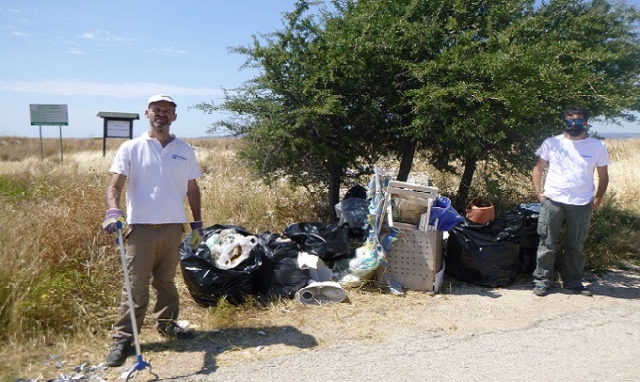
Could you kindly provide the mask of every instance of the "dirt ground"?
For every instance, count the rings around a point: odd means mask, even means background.
[[[252,318],[257,324],[229,330],[195,328],[196,339],[188,341],[166,341],[148,330],[141,335],[143,357],[162,380],[222,380],[233,380],[234,371],[252,367],[261,371],[266,363],[273,373],[282,377],[271,380],[298,380],[294,377],[284,378],[292,370],[277,370],[278,362],[286,363],[289,358],[347,348],[359,353],[383,343],[391,343],[400,350],[419,333],[453,342],[460,339],[534,328],[551,319],[611,309],[622,310],[621,316],[626,317],[624,310],[636,316],[640,294],[640,273],[631,271],[612,271],[601,276],[587,275],[585,279],[594,297],[585,297],[559,287],[552,288],[547,297],[537,297],[531,292],[532,284],[527,277],[520,278],[511,285],[501,288],[490,288],[467,284],[446,277],[438,294],[412,291],[401,297],[370,289],[348,289],[348,301],[316,307],[302,305],[293,300],[276,304]],[[102,370],[99,375],[104,380],[117,380],[135,365],[137,359],[132,355],[123,367]],[[149,380],[152,376],[147,369],[135,373],[135,380]],[[332,365],[332,367],[349,367],[349,361],[345,359],[345,365]],[[194,317],[195,310],[184,315]],[[255,380],[246,375],[243,381]]]

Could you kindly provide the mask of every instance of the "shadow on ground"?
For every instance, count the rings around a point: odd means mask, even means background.
[[[278,344],[282,344],[303,349],[313,348],[319,344],[313,336],[306,334],[291,326],[276,326],[272,327],[240,328],[216,331],[194,331],[195,337],[188,341],[164,341],[141,344],[141,353],[146,354],[159,353],[168,350],[175,352],[204,353],[201,369],[191,374],[176,376],[169,378],[163,378],[163,380],[182,380],[196,374],[209,374],[215,372],[218,368],[216,361],[216,357],[223,353],[231,350],[256,349]]]
[[[585,283],[594,295],[623,299],[635,299],[640,298],[640,273],[632,271],[611,270],[600,275],[591,274],[589,273],[585,274]],[[474,294],[494,298],[498,298],[502,295],[495,291],[500,289],[515,290],[529,290],[533,288],[531,276],[520,273],[510,285],[495,287],[470,284],[456,279],[448,275],[445,276],[441,290],[442,294],[461,295]],[[570,290],[562,288],[560,283],[557,281],[549,291],[550,293],[575,294]]]

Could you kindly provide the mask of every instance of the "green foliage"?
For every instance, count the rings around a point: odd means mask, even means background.
[[[568,105],[583,104],[595,115],[614,120],[634,120],[630,111],[640,110],[640,87],[636,84],[640,69],[640,45],[636,28],[640,13],[633,7],[607,1],[557,0],[546,2],[504,0],[470,1],[428,0],[335,0],[332,13],[320,6],[318,14],[312,14],[313,4],[299,0],[294,11],[285,15],[285,29],[255,39],[253,45],[234,49],[236,53],[248,55],[247,65],[260,69],[261,74],[233,93],[228,93],[223,104],[215,109],[230,111],[234,117],[216,124],[248,138],[240,156],[263,178],[271,180],[284,176],[301,185],[329,186],[330,198],[335,192],[336,183],[367,172],[382,152],[408,159],[409,169],[417,146],[423,150],[429,162],[439,170],[461,175],[457,198],[466,201],[479,161],[493,162],[501,173],[523,173],[531,168],[534,150],[545,137],[561,131],[560,112]],[[198,108],[208,113],[214,106],[201,103]]]
[[[250,294],[242,304],[232,304],[225,298],[220,299],[215,306],[209,307],[207,310],[207,325],[219,329],[228,329],[241,327],[241,322],[244,322],[243,318],[257,309],[262,309],[261,304]]]
[[[380,118],[379,101],[348,85],[358,77],[353,71],[344,71],[343,49],[336,46],[323,28],[324,24],[336,21],[330,13],[324,13],[318,17],[306,14],[311,5],[301,0],[294,11],[285,16],[286,24],[285,29],[262,37],[265,41],[255,40],[253,46],[236,48],[236,52],[250,56],[248,65],[260,66],[262,74],[232,94],[228,93],[220,108],[234,113],[234,118],[215,124],[219,128],[224,128],[244,137],[244,144],[238,156],[268,183],[285,176],[293,184],[316,188],[328,187],[329,198],[336,200],[342,178],[365,171],[381,154],[373,149],[374,142],[380,142],[381,130],[375,128],[375,120]],[[212,105],[202,104],[195,107],[205,111],[211,110]],[[356,170],[348,173],[347,169]]]
[[[12,308],[14,315],[20,319],[20,323],[12,323],[23,328],[22,335],[29,337],[35,337],[52,333],[74,333],[99,326],[103,329],[108,329],[103,321],[104,307],[114,303],[103,284],[104,279],[89,272],[82,260],[78,257],[44,267],[31,282],[24,294],[17,300]]]
[[[0,195],[5,201],[10,202],[14,202],[18,200],[32,196],[33,192],[25,182],[20,180],[16,180],[0,175]]]
[[[523,195],[518,188],[514,187],[513,180],[518,178],[509,174],[497,172],[483,173],[482,185],[484,183],[484,190],[478,193],[480,195],[488,195],[494,204],[497,215],[498,214],[511,210],[517,207],[522,203],[530,202],[534,202],[534,201],[531,195]]]
[[[640,260],[640,219],[637,213],[627,210],[616,202],[613,194],[604,199],[604,204],[594,212],[587,241],[585,245],[585,252],[587,256],[587,266],[598,273],[611,268],[624,267],[624,260],[636,261]]]
[[[16,203],[43,197],[55,197],[61,194],[61,188],[56,184],[50,184],[48,175],[36,175],[28,173],[21,173],[23,174],[0,175],[0,198],[6,203]]]
[[[438,15],[444,20],[436,27],[444,30],[438,53],[428,62],[415,64],[414,72],[425,85],[410,93],[416,105],[415,133],[430,151],[429,159],[438,169],[451,171],[450,163],[459,159],[465,168],[458,197],[466,200],[465,189],[472,184],[472,174],[478,161],[496,162],[500,171],[525,172],[532,166],[531,155],[543,137],[561,132],[559,113],[565,106],[578,103],[588,106],[595,115],[617,113],[638,107],[629,100],[638,98],[637,65],[640,61],[638,38],[632,33],[637,14],[628,9],[606,6],[600,2],[564,1],[560,0],[534,7],[532,2],[492,1],[477,3],[454,2]],[[620,71],[621,60],[626,70]],[[470,13],[478,16],[469,19]]]

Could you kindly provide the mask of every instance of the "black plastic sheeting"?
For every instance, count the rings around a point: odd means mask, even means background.
[[[189,245],[189,237],[184,240],[180,248],[182,274],[186,285],[191,295],[200,306],[215,306],[223,296],[232,304],[239,304],[246,300],[247,296],[255,293],[254,273],[262,266],[264,247],[257,244],[252,250],[248,258],[233,268],[225,270],[218,268],[215,264],[209,248],[204,242],[213,235],[219,233],[225,229],[234,229],[243,236],[252,235],[242,227],[227,225],[215,225],[204,229],[204,240],[196,250],[192,251]]]
[[[369,201],[359,198],[351,197],[353,198],[345,199],[335,207],[337,213],[340,220],[339,224],[343,225],[345,224],[354,229],[358,229],[362,230],[365,229],[368,223],[369,207]]]
[[[283,235],[267,232],[254,235],[258,238],[258,242],[247,259],[231,269],[221,269],[216,266],[209,248],[205,243],[207,239],[225,229],[234,229],[244,237],[252,234],[242,227],[227,225],[214,225],[204,229],[204,238],[199,247],[194,251],[189,246],[189,235],[183,242],[180,249],[182,274],[190,294],[198,304],[205,307],[214,306],[223,298],[233,304],[241,304],[250,295],[271,298],[275,296],[293,297],[298,290],[306,286],[308,280],[306,270],[299,269],[297,262],[298,252],[303,251],[318,256],[330,268],[337,259],[355,257],[355,249],[363,245],[365,238],[360,230],[353,230],[347,225],[340,226],[322,223],[295,223],[286,228]]]
[[[531,274],[535,268],[536,254],[538,239],[536,228],[539,208],[535,204],[523,205],[518,208],[505,214],[504,217],[482,225],[467,220],[453,227],[449,232],[450,236],[447,241],[447,253],[445,258],[446,272],[457,279],[462,281],[484,286],[504,286],[513,282],[519,272]]]
[[[521,224],[520,228],[513,234],[517,241],[519,249],[519,266],[520,272],[528,275],[532,274],[536,267],[537,253],[539,242],[539,236],[537,232],[537,227],[540,208],[540,203],[533,203],[529,204],[522,204],[516,209],[505,214],[502,220],[512,221],[516,224]]]
[[[338,225],[323,223],[306,222],[304,223],[295,223],[290,225],[284,229],[283,234],[298,244],[300,250],[317,256],[326,263],[330,263],[343,258],[349,258],[354,257],[356,249],[362,245],[366,238],[365,234],[360,230],[353,229],[346,225]]]
[[[299,250],[295,242],[288,240],[280,240],[285,238],[278,234],[266,232],[258,235],[260,244],[266,249],[263,253],[263,264],[261,268],[257,270],[255,281],[255,289],[259,294],[267,296],[281,296],[292,298],[298,290],[306,286],[308,278],[306,271],[298,267],[297,259]]]

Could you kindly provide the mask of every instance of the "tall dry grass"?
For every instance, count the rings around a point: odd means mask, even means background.
[[[109,343],[109,331],[115,317],[122,284],[122,274],[118,250],[110,236],[101,231],[100,226],[105,211],[104,192],[110,177],[108,170],[116,150],[122,140],[109,139],[104,158],[101,139],[66,139],[63,144],[64,159],[61,159],[59,141],[54,139],[43,140],[42,153],[39,139],[0,137],[0,263],[0,370],[2,380],[11,381],[38,372],[47,356],[54,353],[100,363]],[[194,146],[204,175],[199,182],[202,192],[203,219],[206,225],[231,224],[242,226],[253,232],[281,232],[289,223],[326,220],[323,196],[291,187],[285,182],[267,187],[253,178],[234,159],[239,142],[230,138],[186,140]],[[640,160],[640,140],[608,140],[613,163],[610,167],[611,185],[604,207],[596,213],[588,246],[590,268],[599,269],[620,265],[622,261],[638,262],[640,231],[639,173],[635,169]],[[473,193],[499,200],[503,208],[532,201],[529,177],[502,179],[502,175],[484,166],[479,171]],[[229,325],[242,325],[246,318],[236,313],[236,307],[222,306],[209,310],[197,307],[190,298],[181,280],[177,280],[182,295],[183,316],[205,326],[214,320],[219,327],[227,316]],[[458,180],[450,175],[438,173],[426,163],[417,161],[411,179],[421,181],[428,176],[444,194],[453,194]],[[380,165],[391,172],[395,164],[389,162]],[[256,314],[246,315],[256,320]]]

